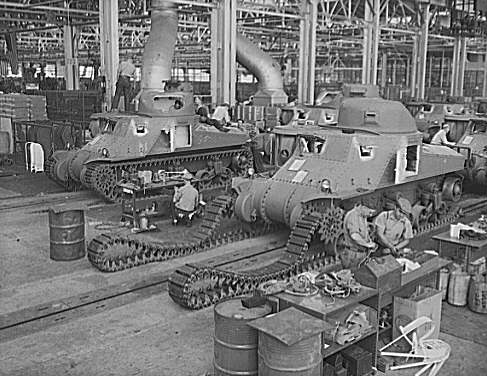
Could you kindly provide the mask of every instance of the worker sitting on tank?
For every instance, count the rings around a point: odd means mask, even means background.
[[[456,143],[448,141],[447,136],[450,130],[450,127],[448,123],[445,123],[441,129],[433,136],[430,143],[433,145],[439,145],[452,146],[456,145]]]
[[[405,248],[408,244],[413,235],[412,225],[409,219],[411,212],[411,203],[406,199],[401,197],[396,199],[393,210],[383,211],[375,218],[374,223],[376,227],[376,231],[377,239],[381,247],[380,251],[381,255],[391,254],[396,257],[400,256],[401,250]]]
[[[173,224],[176,225],[181,220],[185,222],[189,226],[191,225],[191,221],[197,209],[199,202],[199,192],[191,183],[193,176],[189,171],[186,170],[182,176],[184,184],[181,188],[175,187],[175,192],[173,198],[172,212],[173,216]]]
[[[343,268],[357,268],[368,256],[372,252],[377,248],[377,244],[372,239],[370,231],[370,224],[367,219],[375,214],[375,211],[364,205],[358,204],[351,210],[347,212],[344,218],[344,249],[339,250],[339,255]]]
[[[220,131],[225,132],[229,132],[230,130],[229,128],[225,127],[226,123],[216,119],[214,119],[204,115],[200,115],[200,117],[199,119],[201,123],[204,123],[213,126],[219,130]]]

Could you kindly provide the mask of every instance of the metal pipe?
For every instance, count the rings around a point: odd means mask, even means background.
[[[170,80],[171,76],[171,69],[175,48],[177,38],[178,22],[177,6],[172,1],[164,0],[152,0],[151,23],[151,28],[149,37],[144,47],[141,86],[142,89],[159,89],[164,90],[165,82]]]
[[[237,34],[237,50],[236,48],[237,61],[249,71],[256,76],[259,82],[259,87],[262,89],[276,90],[283,89],[283,83],[279,64],[271,57],[263,51],[255,44],[241,34]]]

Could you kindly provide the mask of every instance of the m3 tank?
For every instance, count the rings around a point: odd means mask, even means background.
[[[412,223],[417,232],[424,232],[457,218],[456,202],[460,200],[462,193],[462,173],[468,158],[449,147],[424,144],[413,117],[401,103],[377,98],[344,98],[339,108],[337,125],[313,128],[313,138],[301,140],[292,155],[271,178],[234,178],[233,185],[237,193],[232,212],[244,224],[260,227],[283,224],[290,229],[289,237],[280,257],[275,262],[263,265],[251,270],[227,270],[208,263],[188,264],[176,270],[170,278],[169,294],[178,304],[191,309],[199,309],[235,295],[250,293],[266,281],[289,278],[303,271],[332,267],[343,248],[345,213],[359,203],[377,211],[387,209],[390,201],[402,197],[410,201],[413,207]]]
[[[269,179],[235,179],[234,186],[238,193],[234,209],[236,214],[242,221],[249,222],[260,220],[270,223],[275,222],[284,223],[292,229],[303,215],[314,214],[321,240],[335,247],[343,228],[343,218],[345,211],[360,203],[376,210],[385,209],[388,199],[400,195],[411,202],[413,209],[413,221],[416,228],[447,215],[451,203],[459,200],[462,193],[462,174],[467,158],[449,147],[423,144],[421,134],[417,130],[414,119],[401,103],[377,98],[344,98],[339,109],[337,125],[314,130],[314,139],[306,143],[301,142],[300,146],[283,166]]]
[[[217,187],[229,182],[232,174],[244,169],[248,156],[246,144],[248,137],[246,133],[237,131],[223,132],[209,130],[198,124],[195,114],[193,93],[186,84],[173,89],[166,87],[171,78],[171,68],[177,35],[178,20],[177,5],[168,0],[154,0],[152,4],[151,19],[151,31],[144,49],[140,97],[138,113],[115,113],[99,114],[98,118],[102,124],[101,134],[79,150],[57,151],[46,161],[46,171],[49,177],[68,187],[81,185],[98,192],[111,201],[116,201],[120,195],[116,186],[124,173],[136,173],[145,169],[154,172],[160,170],[172,171],[186,168],[194,174],[203,182],[202,188]]]
[[[199,124],[194,114],[192,91],[182,91],[181,87],[170,91],[150,91],[141,98],[142,107],[137,114],[119,113],[105,113],[97,116],[102,126],[101,133],[79,150],[57,151],[47,161],[47,172],[50,177],[65,185],[80,184],[101,194],[110,201],[116,201],[119,193],[116,187],[117,182],[121,179],[124,173],[135,173],[142,170],[150,170],[155,172],[159,170],[174,171],[186,168],[197,176],[202,183],[202,188],[218,187],[229,182],[233,174],[241,172],[248,158],[246,144],[248,137],[247,133],[236,131],[222,132],[216,129],[212,130]]]

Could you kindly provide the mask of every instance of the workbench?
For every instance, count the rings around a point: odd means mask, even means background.
[[[475,240],[460,238],[451,237],[449,231],[446,231],[432,237],[437,241],[438,245],[437,249],[440,256],[442,255],[442,251],[445,244],[448,244],[456,246],[458,251],[458,248],[463,247],[465,251],[464,259],[465,263],[465,269],[467,273],[471,262],[476,260],[483,256],[487,256],[487,239],[479,240]],[[474,254],[472,259],[472,253]]]
[[[184,185],[184,180],[178,179],[168,179],[158,182],[153,182],[142,185],[139,185],[132,182],[122,182],[117,184],[117,187],[122,190],[122,219],[133,221],[137,223],[141,214],[147,217],[159,217],[168,215],[167,210],[163,210],[163,205],[160,199],[173,194],[174,188]],[[155,206],[155,210],[151,211],[145,211],[152,206]],[[192,182],[197,184],[197,181]]]
[[[349,343],[342,345],[328,341],[323,341],[324,346],[323,353],[324,358],[331,356],[358,342],[365,348],[375,354],[378,340],[380,335],[391,334],[392,326],[385,328],[379,327],[379,318],[381,309],[392,304],[394,295],[399,294],[408,294],[413,292],[417,286],[426,284],[436,286],[438,278],[439,271],[451,264],[451,261],[435,256],[429,255],[427,260],[421,264],[420,268],[410,272],[402,274],[400,286],[392,289],[382,288],[379,289],[363,286],[358,294],[353,294],[344,299],[336,298],[334,302],[328,297],[323,297],[319,294],[311,296],[299,296],[283,292],[276,295],[279,300],[279,312],[291,307],[296,308],[314,317],[325,321],[331,317],[335,316],[341,312],[351,312],[355,306],[363,305],[372,308],[376,311],[377,317],[373,324],[373,327],[363,333],[361,337]],[[374,363],[377,361],[374,355]]]

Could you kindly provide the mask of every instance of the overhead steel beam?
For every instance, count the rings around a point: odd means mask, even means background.
[[[50,11],[56,11],[68,13],[91,14],[97,15],[99,11],[87,10],[75,9],[67,7],[60,7],[42,6],[38,6],[33,9],[36,9]],[[32,9],[32,7],[28,6],[29,4],[0,1],[0,6],[4,7],[21,8]],[[4,10],[7,11],[7,9]]]

